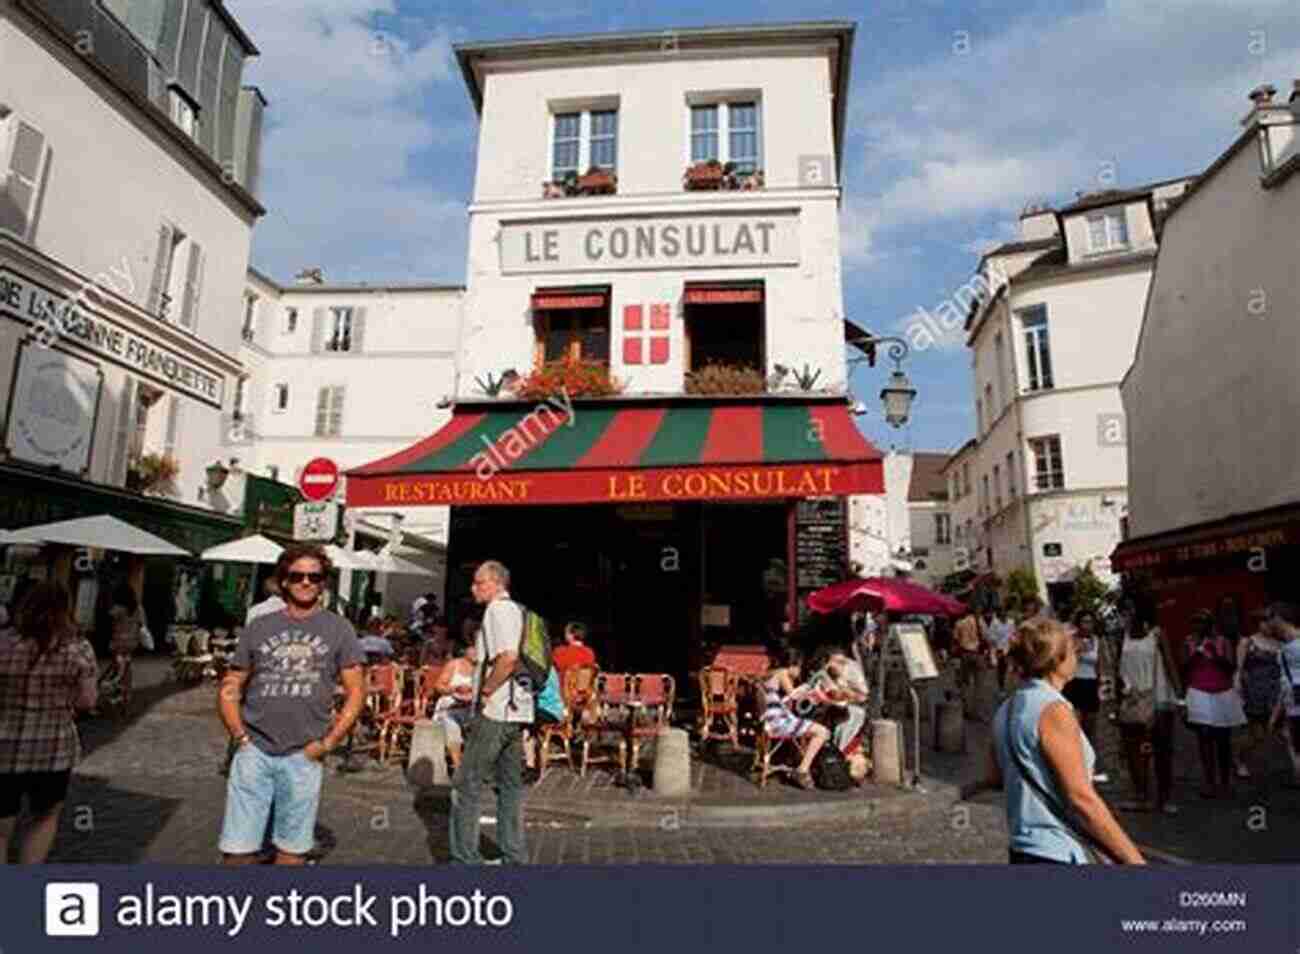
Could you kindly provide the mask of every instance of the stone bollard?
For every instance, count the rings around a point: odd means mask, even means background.
[[[965,753],[964,721],[961,702],[943,702],[935,705],[935,718],[934,747],[935,751],[949,753]]]
[[[653,790],[656,795],[674,797],[689,795],[691,783],[690,749],[689,736],[686,730],[666,727],[657,734],[652,778]]]
[[[871,752],[872,766],[872,779],[875,783],[901,785],[903,777],[903,768],[904,750],[901,726],[899,722],[891,720],[874,720],[871,725],[872,748]]]
[[[413,728],[407,771],[408,782],[417,788],[450,785],[450,779],[447,769],[445,728],[431,720],[421,720],[416,722]]]

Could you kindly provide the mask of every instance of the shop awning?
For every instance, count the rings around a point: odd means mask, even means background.
[[[599,309],[605,306],[607,297],[604,289],[555,289],[551,290],[541,289],[531,295],[531,306],[533,310]]]
[[[1228,561],[1246,565],[1250,559],[1274,547],[1300,544],[1300,505],[1291,505],[1121,542],[1111,556],[1111,571],[1120,573]]]
[[[760,500],[883,492],[881,453],[858,432],[845,399],[726,401],[639,401],[497,406],[464,404],[455,409],[451,421],[430,437],[401,452],[347,472],[347,506],[380,506],[613,503],[688,500]]]

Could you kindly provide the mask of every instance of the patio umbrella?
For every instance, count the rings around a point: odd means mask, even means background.
[[[276,564],[283,549],[279,544],[260,534],[256,534],[209,548],[200,555],[203,561],[269,564]]]
[[[420,565],[388,552],[382,551],[376,554],[368,554],[371,562],[371,568],[379,572],[418,576],[435,576],[434,572]]]
[[[323,548],[326,554],[335,568],[345,570],[372,570],[372,566],[365,551],[349,551],[330,543]]]
[[[190,553],[158,537],[110,515],[103,515],[80,518],[33,526],[13,531],[9,543],[47,544],[59,544],[77,547],[89,547],[149,556],[173,556],[190,557]]]
[[[902,614],[957,616],[967,611],[965,604],[913,582],[904,579],[875,577],[844,581],[811,593],[807,598],[807,604],[815,613],[851,612],[864,609],[874,612],[886,611]]]

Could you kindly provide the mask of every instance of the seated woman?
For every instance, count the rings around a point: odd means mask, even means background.
[[[763,717],[764,729],[770,739],[806,739],[802,759],[798,767],[796,779],[799,786],[809,791],[816,787],[811,774],[811,765],[817,753],[830,736],[829,730],[824,726],[801,714],[795,714],[806,708],[810,713],[814,705],[811,687],[794,688],[803,666],[802,653],[795,649],[783,649],[775,653],[774,666],[764,683],[765,705]]]
[[[477,649],[474,642],[461,645],[459,655],[444,666],[440,673],[435,687],[439,694],[433,715],[434,724],[442,724],[445,732],[447,751],[451,759],[453,770],[459,766],[463,749],[463,727],[473,715],[473,677],[477,661]]]

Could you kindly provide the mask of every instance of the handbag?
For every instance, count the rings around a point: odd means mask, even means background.
[[[1054,794],[1047,791],[1034,777],[1022,757],[1013,744],[1010,736],[1012,727],[1017,721],[1015,702],[1023,699],[1023,692],[1018,691],[1007,717],[1007,748],[1024,783],[1030,787],[1050,814],[1079,842],[1092,864],[1113,865],[1115,861],[1105,847],[1092,835],[1073,820],[1072,814]]]
[[[1155,722],[1155,691],[1161,659],[1155,654],[1161,652],[1158,643],[1153,649],[1152,667],[1153,665],[1152,684],[1150,689],[1135,689],[1126,691],[1119,707],[1118,719],[1121,724],[1134,726],[1149,727]],[[1158,635],[1154,638],[1159,639]]]

